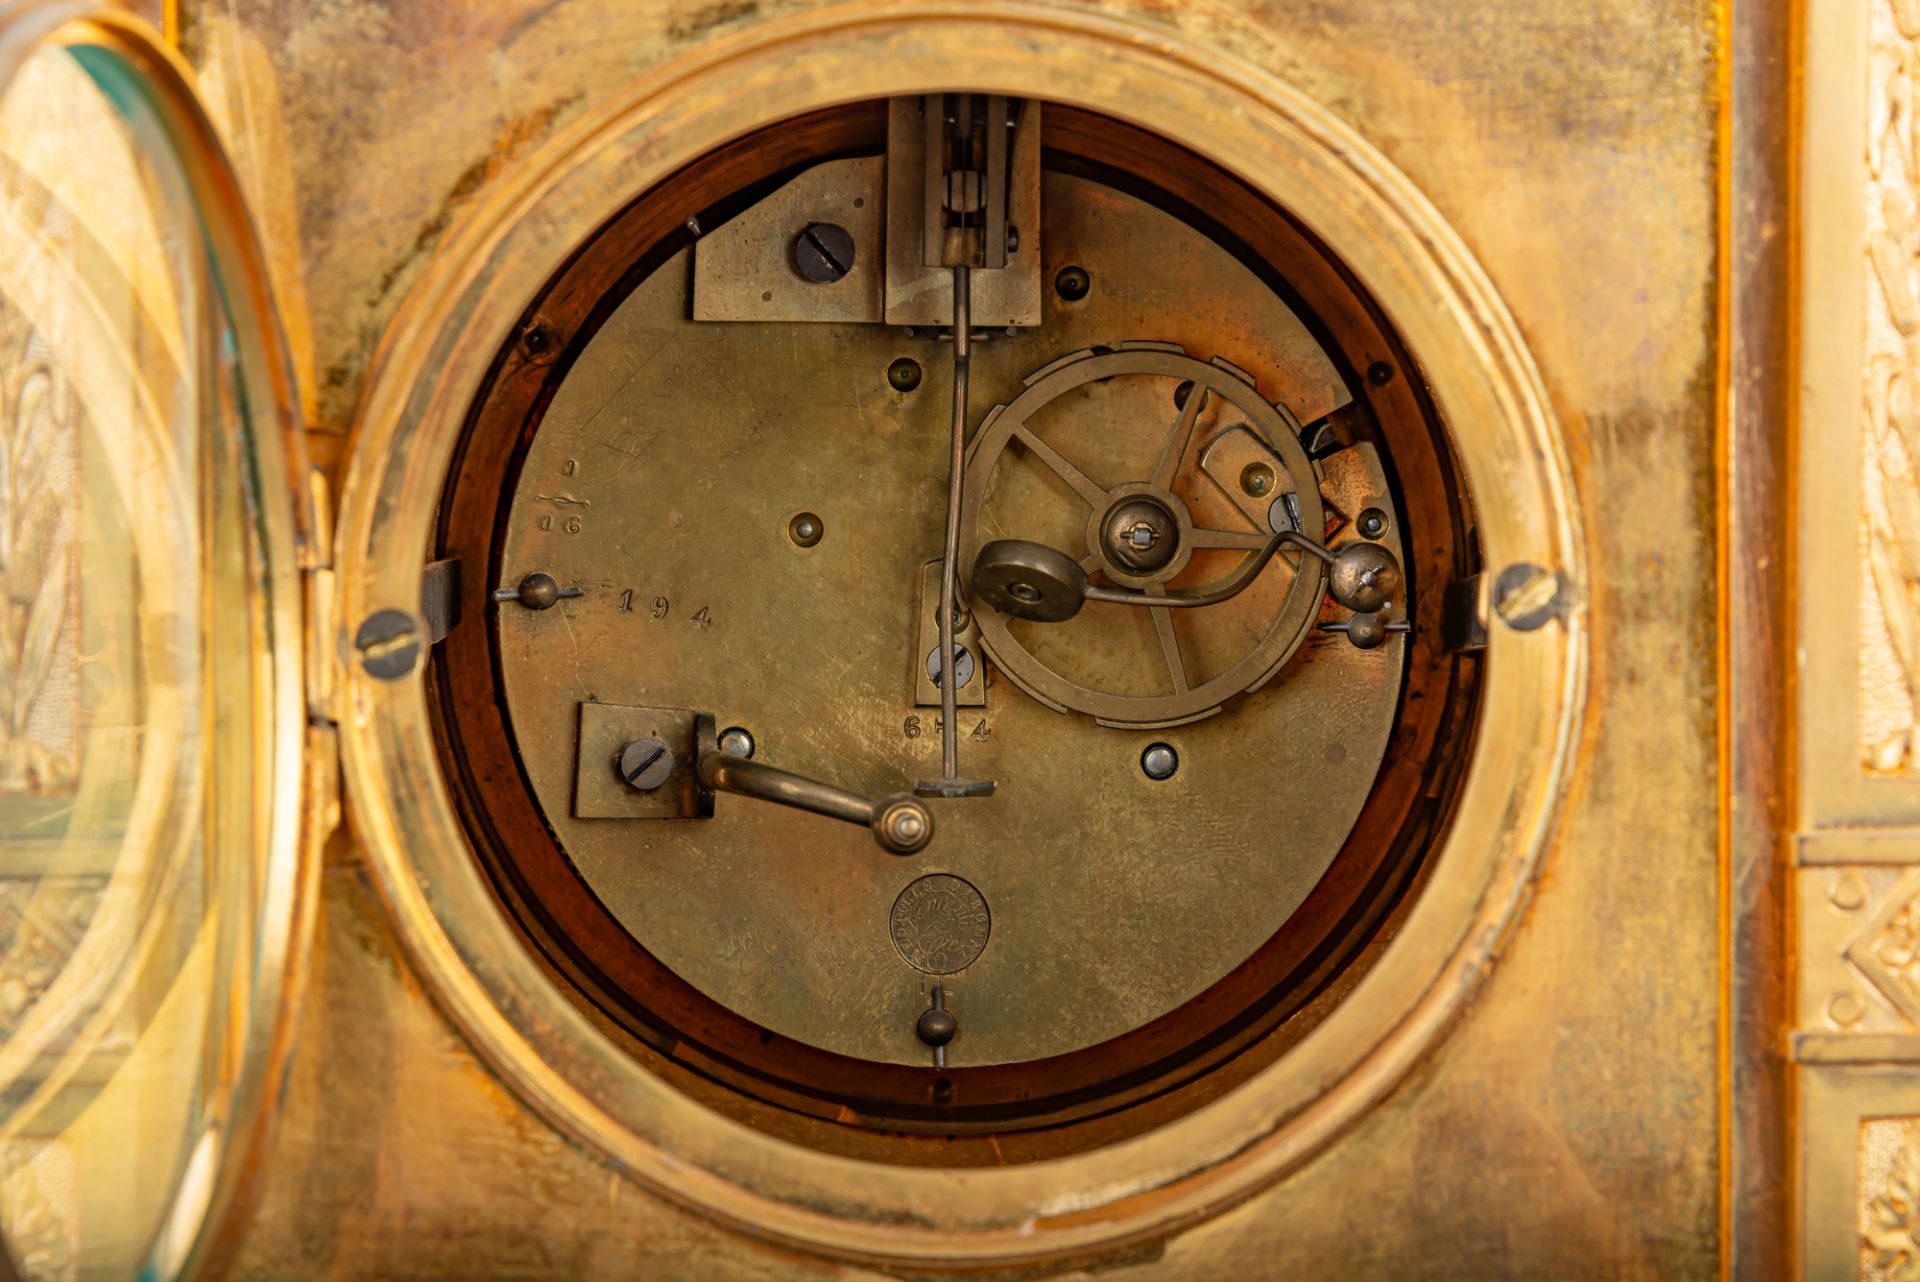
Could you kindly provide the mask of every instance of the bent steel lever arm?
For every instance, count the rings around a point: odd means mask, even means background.
[[[1056,622],[1072,618],[1087,601],[1131,606],[1193,608],[1214,605],[1234,597],[1251,585],[1283,544],[1294,544],[1330,565],[1330,592],[1343,605],[1358,612],[1374,612],[1388,603],[1401,578],[1400,566],[1389,551],[1373,542],[1353,542],[1336,553],[1295,530],[1276,531],[1229,576],[1206,586],[1157,594],[1093,586],[1081,564],[1056,549],[1026,540],[999,540],[986,544],[976,557],[970,582],[974,596],[1006,614],[1031,621]]]
[[[696,720],[696,773],[702,787],[714,791],[724,791],[792,807],[870,828],[877,843],[891,854],[912,854],[925,847],[933,834],[933,817],[921,802],[906,794],[873,798],[725,752],[719,747],[714,717],[703,713]]]

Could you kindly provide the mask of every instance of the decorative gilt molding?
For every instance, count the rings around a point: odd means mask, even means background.
[[[1861,1123],[1859,1147],[1859,1182],[1861,1205],[1859,1277],[1865,1282],[1920,1282],[1920,1134],[1914,1119],[1872,1119]]]
[[[1920,154],[1914,115],[1920,92],[1920,4],[1913,0],[1883,0],[1872,15],[1867,97],[1867,280],[1862,498],[1867,577],[1861,611],[1861,731],[1866,764],[1876,772],[1913,771],[1920,761],[1920,545],[1920,333]]]
[[[1855,1064],[1920,1061],[1920,868],[1867,864],[1803,868],[1797,875],[1800,953],[1797,1031],[1790,1040],[1794,1058],[1801,1063]]]
[[[1843,946],[1842,956],[1909,1025],[1920,1029],[1920,869],[1908,869],[1862,928]],[[1857,877],[1843,878],[1836,883],[1836,895],[1855,893],[1852,888],[1859,887],[1858,894],[1864,899],[1866,883]]]
[[[1799,831],[1792,845],[1793,1030],[1788,1043],[1795,1066],[1796,1258],[1798,1276],[1920,1282],[1920,0],[1823,0],[1802,22],[1798,283],[1800,418],[1797,461],[1794,733]]]

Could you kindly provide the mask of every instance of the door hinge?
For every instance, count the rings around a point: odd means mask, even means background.
[[[310,563],[304,568],[306,600],[305,640],[308,720],[313,725],[331,727],[336,723],[335,588],[333,560],[333,516],[329,483],[324,475],[316,470],[309,473],[309,489],[313,518],[313,536],[309,545]]]

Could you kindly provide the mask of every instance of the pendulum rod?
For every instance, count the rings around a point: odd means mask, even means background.
[[[953,413],[947,507],[938,622],[941,659],[942,769],[944,782],[958,779],[958,728],[954,649],[954,619],[962,494],[965,462],[964,451],[968,412],[968,386],[970,359],[970,267],[962,263],[952,268],[954,317],[952,353]]]
[[[924,244],[928,265],[949,267],[952,281],[952,410],[946,516],[938,614],[942,773],[938,780],[924,781],[915,788],[921,795],[952,797],[991,795],[994,782],[960,778],[954,621],[957,601],[972,335],[972,277],[975,267],[1004,270],[1007,261],[1006,170],[1008,159],[1009,102],[1000,96],[985,98],[977,120],[974,94],[930,95],[922,100],[926,118],[925,187],[927,222]]]

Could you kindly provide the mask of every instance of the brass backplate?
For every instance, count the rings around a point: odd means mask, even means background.
[[[730,804],[703,825],[633,828],[570,817],[577,758],[570,710],[579,700],[697,705],[754,732],[766,761],[872,795],[901,790],[939,770],[937,717],[900,689],[901,665],[922,662],[925,561],[941,547],[949,421],[948,344],[873,325],[760,325],[688,321],[684,255],[640,285],[575,360],[526,453],[500,553],[507,579],[541,568],[588,591],[545,612],[510,609],[499,615],[500,673],[523,765],[562,847],[597,896],[646,950],[724,1007],[800,1042],[879,1063],[925,1064],[914,1024],[928,1003],[928,978],[903,960],[889,933],[889,913],[907,885],[932,872],[962,876],[984,896],[994,923],[991,945],[946,984],[967,1018],[947,1057],[955,1067],[1025,1061],[1080,1050],[1167,1014],[1229,973],[1279,930],[1331,865],[1371,788],[1399,703],[1405,639],[1365,652],[1322,632],[1266,687],[1210,720],[1177,730],[1110,730],[1004,685],[960,721],[963,772],[999,782],[992,798],[937,803],[935,842],[909,861],[879,855],[864,831],[767,804]],[[1232,254],[1146,202],[1085,178],[1048,173],[1040,251],[1050,270],[1082,263],[1097,281],[1087,299],[1050,298],[1041,325],[980,343],[972,361],[977,420],[1057,357],[1121,335],[1172,337],[1245,368],[1263,395],[1315,418],[1338,403],[1328,359],[1280,299]],[[1034,420],[1110,483],[1147,471],[1175,419],[1178,379],[1130,376],[1083,388]],[[1148,611],[1092,608],[1054,644],[1076,650],[1076,676],[1113,688],[1168,680]],[[1223,668],[1261,636],[1290,579],[1276,569],[1258,592],[1175,621],[1195,673]],[[1032,459],[1005,459],[996,472],[997,505],[1054,513],[1076,537],[1085,516]],[[1201,443],[1239,421],[1226,403],[1208,406],[1177,488],[1246,526],[1198,470]],[[1146,777],[1141,754],[1158,737],[1175,745],[1183,764],[1170,781]],[[800,508],[824,517],[825,537],[806,547],[789,538],[789,515]],[[925,381],[901,394],[884,375],[902,357],[921,363]],[[1196,553],[1191,578],[1215,578],[1245,553]]]

